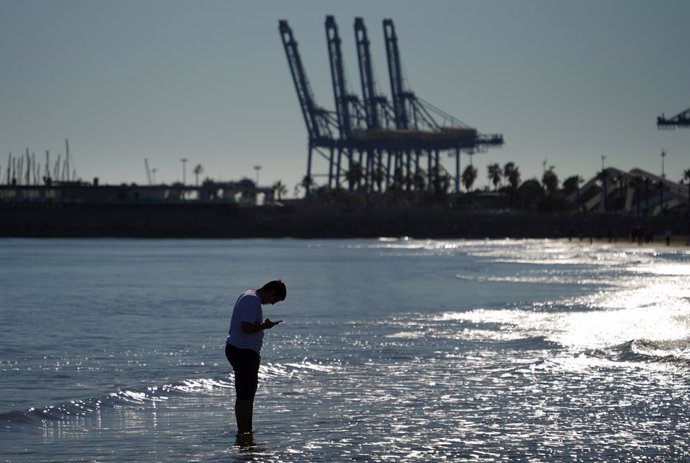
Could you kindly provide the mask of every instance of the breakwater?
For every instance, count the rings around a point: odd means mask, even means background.
[[[347,207],[327,206],[305,202],[299,205],[244,207],[235,204],[191,203],[170,203],[158,204],[136,203],[93,204],[83,203],[0,203],[0,237],[126,237],[149,238],[266,238],[283,237],[306,238],[351,238],[411,236],[417,238],[596,238],[629,238],[635,231],[650,236],[663,236],[668,230],[674,235],[687,235],[690,230],[688,218],[676,216],[651,217],[611,214],[540,214],[517,211],[458,209],[438,207]]]

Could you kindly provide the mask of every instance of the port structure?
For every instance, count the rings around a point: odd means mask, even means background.
[[[460,152],[473,154],[504,145],[503,135],[485,135],[442,110],[425,101],[406,88],[394,24],[391,19],[382,20],[392,101],[377,91],[367,30],[362,17],[355,18],[354,26],[362,99],[349,90],[345,74],[345,67],[338,28],[334,16],[326,16],[325,27],[335,107],[335,111],[326,110],[316,103],[292,30],[286,20],[279,20],[279,29],[296,92],[308,133],[307,171],[303,184],[308,196],[315,176],[327,176],[327,189],[342,188],[344,179],[349,190],[380,192],[392,190],[432,190],[436,192],[447,189],[451,180],[457,193],[460,189]],[[328,173],[313,172],[314,152],[327,160]],[[442,152],[455,158],[454,172],[450,173],[441,162]]]
[[[690,128],[690,107],[688,109],[670,118],[666,118],[663,114],[657,118],[657,128],[662,129]]]

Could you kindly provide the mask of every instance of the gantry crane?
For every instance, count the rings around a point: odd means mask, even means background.
[[[308,153],[307,172],[304,184],[307,193],[309,195],[311,183],[313,179],[312,164],[314,150],[329,159],[332,172],[333,152],[337,144],[333,129],[337,127],[337,122],[332,113],[318,106],[315,101],[298,49],[298,44],[287,21],[281,20],[279,24],[279,29],[293,80],[308,133]],[[326,156],[322,148],[330,150],[330,156]],[[329,171],[329,185],[332,173]]]
[[[327,16],[325,24],[333,89],[340,136],[343,139],[347,139],[350,135],[353,129],[361,126],[361,104],[357,96],[349,92],[345,76],[344,67],[345,67],[341,49],[341,40],[338,31],[337,25],[333,16]]]
[[[366,119],[366,126],[369,131],[379,131],[385,128],[394,127],[394,114],[391,104],[385,96],[378,94],[371,55],[369,38],[363,18],[357,16],[354,23],[354,29],[359,68],[360,79]],[[391,152],[384,149],[369,147],[367,153],[367,164],[365,168],[365,181],[367,185],[381,185],[384,181],[387,187],[392,179],[387,175],[391,170]],[[385,170],[382,158],[386,153],[388,157]]]
[[[429,185],[437,186],[442,173],[446,173],[440,161],[440,151],[447,151],[456,156],[455,189],[459,191],[459,159],[461,150],[475,151],[504,144],[502,135],[484,135],[423,100],[405,88],[393,20],[385,19],[383,23],[393,104],[389,104],[386,98],[376,93],[369,43],[363,19],[355,19],[355,33],[362,88],[363,101],[349,92],[345,76],[340,37],[334,17],[328,16],[325,24],[333,89],[336,109],[335,113],[317,107],[291,30],[286,20],[279,21],[279,28],[308,133],[309,143],[307,178],[312,178],[312,152],[316,150],[329,160],[328,188],[339,187],[341,174],[344,170],[341,164],[343,155],[348,159],[348,170],[355,166],[355,154],[359,155],[357,164],[368,192],[383,177],[387,189],[392,183],[398,188],[406,184],[409,191],[412,187],[411,177],[427,174]],[[422,156],[429,158],[426,173],[419,164]],[[382,159],[387,154],[387,164],[383,166]]]
[[[406,102],[405,101],[406,96],[405,92],[397,42],[397,37],[393,23],[391,19],[384,19],[383,25],[386,55],[388,64],[389,76],[392,99],[395,117],[395,124],[398,129],[405,130],[409,128],[409,121]]]
[[[374,76],[373,63],[370,50],[370,43],[366,27],[362,18],[358,16],[355,20],[354,27],[362,93],[366,117],[367,127],[370,129],[379,129],[391,126],[392,116],[390,104],[385,96],[378,94]]]
[[[341,163],[343,154],[348,160],[348,171],[353,168],[354,160],[353,146],[349,142],[353,130],[364,128],[366,123],[363,107],[357,96],[349,92],[344,70],[345,66],[341,49],[341,41],[334,17],[330,15],[326,17],[325,26],[335,105],[340,138],[337,147],[337,156],[334,181],[336,185],[340,185],[340,176],[343,171]],[[360,166],[362,161],[360,152]]]
[[[670,129],[681,128],[690,128],[690,108],[671,118],[666,118],[663,114],[657,118],[657,128],[666,128]]]
[[[460,178],[460,150],[465,149],[475,152],[492,145],[499,146],[504,144],[502,135],[484,135],[442,110],[423,100],[406,88],[404,81],[397,36],[393,21],[385,18],[383,25],[389,71],[389,76],[397,129],[403,130],[413,130],[424,137],[424,143],[411,147],[415,152],[415,169],[418,173],[420,155],[426,155],[428,160],[427,175],[429,184],[437,184],[443,169],[439,154],[440,150],[448,150],[455,158],[455,190],[459,192]],[[404,152],[408,174],[410,176],[410,150]]]

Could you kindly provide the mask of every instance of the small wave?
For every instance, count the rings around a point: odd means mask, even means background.
[[[334,371],[337,367],[330,365],[326,365],[310,362],[305,360],[299,363],[287,363],[286,366],[290,367],[296,370],[309,370],[323,372],[329,372]]]
[[[56,405],[52,405],[37,407],[32,407],[27,410],[12,410],[0,414],[0,422],[28,424],[37,424],[46,420],[64,420],[76,417],[83,417],[102,409],[114,407],[118,405],[141,404],[168,400],[171,396],[223,389],[232,387],[233,383],[228,380],[213,378],[191,378],[160,386],[150,386],[143,388],[119,389],[115,392],[111,392],[101,397],[85,399],[76,399]]]
[[[512,349],[521,351],[548,350],[552,350],[560,348],[560,344],[552,341],[543,336],[535,336],[531,337],[526,337],[504,340],[502,340],[498,343],[504,348]]]
[[[412,238],[408,236],[403,236],[399,237],[379,237],[378,240],[380,242],[398,242],[400,241],[407,242],[412,240]]]
[[[86,416],[99,410],[121,406],[127,406],[149,404],[169,400],[174,397],[192,394],[211,394],[234,386],[234,381],[231,374],[221,378],[189,378],[166,384],[135,388],[120,388],[115,391],[107,393],[100,397],[85,399],[77,399],[55,405],[40,406],[32,407],[26,410],[12,410],[0,413],[0,423],[28,424],[37,426],[44,421],[67,420]],[[327,373],[332,371],[338,367],[311,362],[306,359],[300,362],[280,364],[266,364],[261,366],[260,377],[291,377],[296,374],[307,372],[318,372]]]
[[[417,330],[418,331],[401,331],[394,333],[385,335],[386,338],[399,339],[419,339],[424,337],[428,335],[425,331],[421,331]]]
[[[645,340],[635,340],[631,342],[630,347],[633,351],[640,355],[655,359],[657,361],[677,361],[686,364],[690,367],[690,342],[686,339],[680,340],[651,341]]]
[[[505,283],[528,284],[552,284],[575,285],[583,286],[584,285],[602,285],[601,281],[595,278],[583,278],[578,275],[571,276],[569,275],[554,275],[552,271],[541,275],[518,275],[502,276],[482,275],[456,274],[455,278],[461,281],[467,281],[485,283]]]
[[[599,349],[589,352],[588,354],[596,357],[605,358],[612,361],[621,362],[664,363],[673,365],[684,368],[690,367],[690,344],[687,340],[655,341],[643,339],[635,339],[607,349]]]
[[[22,411],[18,410],[13,410],[4,413],[0,413],[0,422],[4,422],[26,424],[35,424],[42,421],[49,420],[59,420],[73,417],[84,416],[101,408],[109,399],[88,399],[86,400],[74,400],[58,405],[52,405],[41,407],[32,407],[27,410]]]

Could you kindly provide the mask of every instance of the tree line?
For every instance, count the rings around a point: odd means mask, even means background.
[[[579,192],[584,180],[580,175],[572,175],[561,181],[553,166],[545,167],[541,179],[534,177],[523,181],[519,166],[512,161],[505,164],[493,163],[486,166],[486,177],[493,188],[487,187],[480,189],[474,189],[479,173],[476,167],[470,164],[464,168],[458,181],[462,188],[456,193],[453,177],[443,169],[436,169],[429,174],[425,172],[406,174],[399,168],[388,181],[374,171],[370,179],[364,178],[362,166],[355,162],[345,173],[346,186],[331,188],[317,185],[312,178],[306,176],[295,187],[295,196],[302,194],[308,197],[329,202],[346,202],[352,204],[363,201],[398,202],[425,204],[444,202],[472,205],[477,198],[488,193],[503,199],[503,204],[508,208],[549,211],[579,210],[582,204],[596,194],[603,193],[604,210],[612,210],[621,207],[606,198],[609,192],[625,187],[633,188],[638,196],[637,203],[638,212],[645,195],[648,203],[651,195],[657,193],[663,194],[663,182],[653,182],[649,178],[635,177],[631,179],[612,175],[605,169],[597,174],[597,184],[588,190],[586,196],[580,197]],[[288,191],[287,187],[281,180],[273,184],[275,197],[280,200]],[[685,169],[681,183],[687,182],[690,196],[690,169]],[[615,200],[621,202],[620,194]]]

